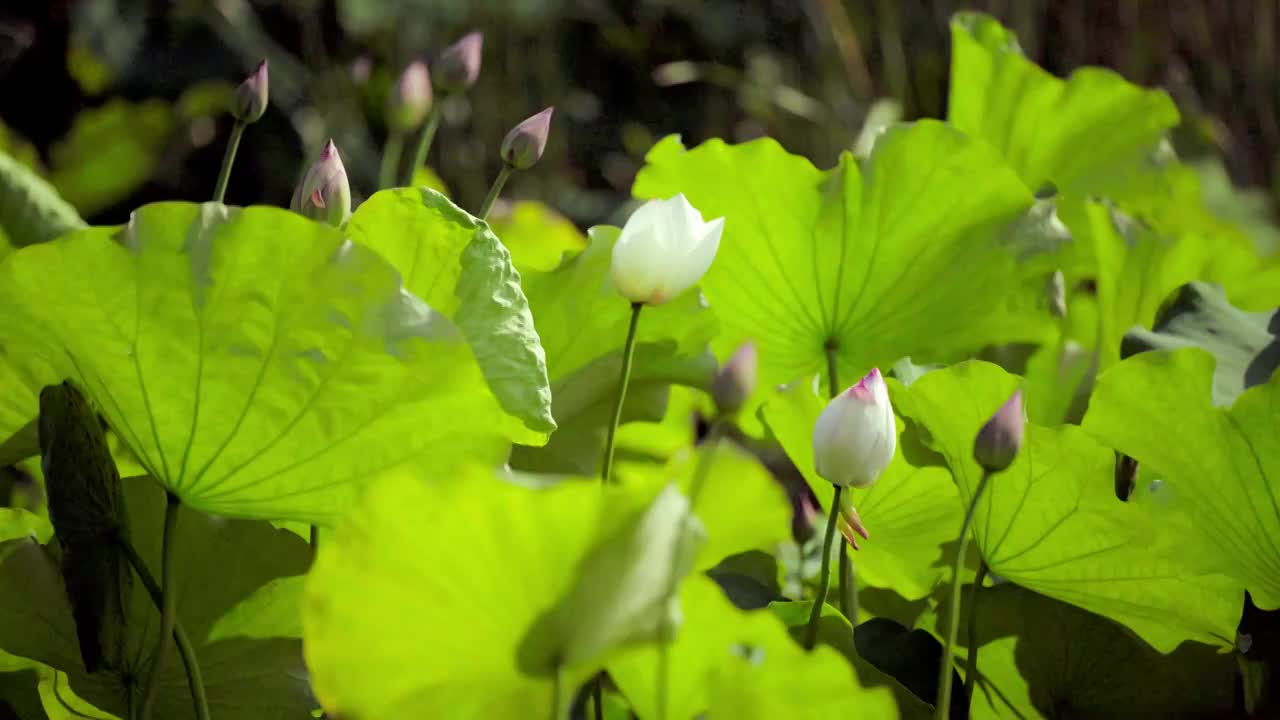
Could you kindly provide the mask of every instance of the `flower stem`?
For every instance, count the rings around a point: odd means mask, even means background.
[[[512,167],[504,163],[502,168],[491,186],[485,199],[480,209],[478,216],[482,220],[486,219],[500,193],[513,171]]]
[[[411,186],[415,171],[424,165],[440,122],[440,113],[439,104],[433,104],[425,124],[417,137],[416,149],[414,154],[412,163],[405,168],[398,184],[400,186]]]
[[[966,628],[967,640],[967,646],[969,651],[968,670],[965,676],[965,694],[966,702],[971,708],[973,695],[976,685],[979,649],[976,631],[977,605],[978,596],[988,571],[985,561],[980,560],[978,572],[969,594],[968,620]]]
[[[194,648],[180,621],[174,617],[173,636],[186,670],[195,713],[198,720],[209,720],[210,716],[201,672]],[[158,611],[163,612],[163,593],[160,586],[130,542],[125,537],[119,536],[116,543],[123,552],[146,589]]]
[[[643,303],[632,303],[629,327],[624,349],[618,390],[607,435],[601,473],[602,483],[610,483],[616,435],[619,426],[631,371],[640,313],[644,306]]]
[[[553,669],[550,720],[559,720],[560,716],[560,711],[562,687],[562,674],[559,665]]]
[[[937,703],[935,707],[935,719],[946,720],[949,713],[952,683],[953,656],[958,630],[961,582],[961,576],[969,534],[976,509],[990,477],[991,473],[984,471],[966,511],[957,544],[957,552],[953,565],[953,574],[947,638],[940,664]]]
[[[247,125],[237,120],[233,126],[224,155],[218,178],[216,183],[213,201],[220,203],[224,201],[226,189],[229,181],[229,177],[243,133]]]
[[[592,696],[594,712],[594,716],[596,720],[604,720],[603,701],[603,673],[599,673],[596,677],[593,683],[592,692]]]
[[[141,720],[149,720],[156,699],[165,658],[174,631],[176,608],[175,538],[178,516],[181,507],[179,498],[171,492],[167,494],[167,500],[162,541],[162,593],[160,631],[145,684],[140,715]]]
[[[806,649],[812,650],[816,645],[821,615],[825,604],[830,580],[830,553],[837,522],[843,488],[833,485],[834,489],[830,513],[824,537],[819,582],[807,628],[805,644]]]
[[[392,187],[396,180],[404,146],[404,133],[398,129],[391,129],[383,149],[379,174],[378,185],[376,189],[380,190],[385,188]]]
[[[704,487],[724,430],[724,421],[718,417],[712,420],[695,468],[688,495],[689,507],[683,518],[672,560],[672,567],[669,584],[664,595],[668,604],[677,591],[676,565],[684,552],[683,544],[693,520],[697,501]],[[667,720],[670,666],[669,658],[670,634],[669,618],[664,614],[660,622],[657,673],[657,695],[656,720]]]

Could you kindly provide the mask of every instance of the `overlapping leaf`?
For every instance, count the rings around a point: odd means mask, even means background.
[[[1226,647],[1232,644],[1242,604],[1241,584],[1222,575],[1196,573],[1184,562],[1186,540],[1148,506],[1117,501],[1111,488],[1115,454],[1074,425],[1051,429],[1029,424],[1021,451],[1011,468],[993,476],[978,506],[973,525],[973,538],[993,573],[1025,587],[1100,614],[1129,626],[1158,650],[1169,651],[1187,638]],[[922,424],[953,473],[963,503],[969,503],[982,472],[973,458],[973,442],[979,428],[1013,392],[1018,380],[992,364],[972,361],[924,375],[894,401],[899,411]],[[1154,422],[1136,425],[1149,429],[1159,426]]]
[[[304,571],[311,555],[305,543],[295,536],[259,521],[219,520],[185,511],[180,515],[175,549],[177,611],[198,655],[212,714],[250,719],[307,718],[314,703],[309,692],[299,641],[285,639],[204,641],[213,622],[254,589],[275,577]],[[156,606],[140,582],[133,583],[125,626],[127,634],[123,663],[89,675],[82,667],[71,608],[53,555],[29,538],[0,544],[0,583],[6,602],[0,605],[0,647],[63,671],[76,695],[109,712],[125,718],[131,691],[136,704],[161,622]],[[160,540],[166,504],[163,491],[143,478],[134,478],[124,483],[132,541],[154,575],[160,567]],[[187,676],[182,664],[171,654],[160,679],[156,715],[177,720],[194,717]]]
[[[548,433],[557,427],[551,415],[551,398],[544,354],[521,285],[520,275],[512,265],[511,255],[486,224],[463,211],[438,192],[425,188],[402,188],[379,192],[362,204],[352,216],[347,229],[352,239],[377,251],[401,273],[406,288],[435,309],[454,320],[471,345],[489,383],[505,408],[536,433]],[[526,442],[539,441],[536,435]]]
[[[749,336],[759,345],[761,387],[770,387],[826,369],[826,347],[836,348],[840,378],[856,378],[871,365],[889,365],[906,354],[924,360],[971,350],[988,343],[1039,337],[1041,324],[1016,311],[1025,277],[1006,238],[1009,226],[1032,206],[1031,194],[989,146],[940,123],[923,121],[886,130],[863,167],[847,153],[836,168],[824,173],[767,138],[732,147],[716,139],[687,151],[676,137],[665,138],[650,152],[633,190],[639,198],[667,197],[682,191],[706,218],[727,217],[719,253],[701,286],[725,326],[714,345],[719,356],[728,353]]]
[[[912,466],[904,456],[905,449],[898,453],[875,485],[864,489],[846,488],[870,535],[857,552],[850,551],[857,568],[860,583],[893,589],[908,600],[922,598],[929,594],[944,569],[941,545],[954,540],[959,531],[963,513],[955,485],[946,469],[928,465]],[[826,402],[814,392],[816,383],[799,381],[773,396],[762,408],[762,418],[813,489],[822,504],[829,507],[833,487],[814,472],[812,437],[814,425]],[[903,435],[904,442],[911,440],[909,435]]]
[[[1229,408],[1213,407],[1211,397],[1215,359],[1198,347],[1179,350],[1147,352],[1127,359],[1100,378],[1084,427],[1104,442],[1129,455],[1158,474],[1163,483],[1155,504],[1173,528],[1186,533],[1181,554],[1186,565],[1229,573],[1249,590],[1255,603],[1262,609],[1280,608],[1280,439],[1277,435],[1277,404],[1280,400],[1280,375],[1242,393]]]
[[[76,380],[151,475],[191,506],[213,513],[329,524],[342,513],[370,475],[411,458],[424,458],[442,468],[474,457],[498,458],[508,437],[526,432],[497,405],[466,343],[448,320],[402,289],[394,270],[369,250],[345,241],[340,231],[273,208],[232,209],[212,204],[163,203],[142,207],[124,229],[94,228],[21,250],[0,265],[0,345],[18,341],[24,354],[41,357]]]

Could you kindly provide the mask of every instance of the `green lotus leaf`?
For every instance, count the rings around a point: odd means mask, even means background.
[[[1243,599],[1239,583],[1223,575],[1193,572],[1184,560],[1187,542],[1153,507],[1117,501],[1113,491],[1114,453],[1076,426],[1044,427],[1028,423],[1024,443],[1012,466],[992,477],[978,505],[973,522],[973,540],[993,573],[1027,588],[1122,622],[1163,653],[1189,639],[1224,647],[1233,645]],[[966,507],[983,473],[973,458],[973,443],[978,430],[1013,392],[1019,380],[993,364],[971,361],[927,374],[894,399],[898,411],[923,426],[950,468]],[[1145,428],[1163,427],[1153,419]],[[1164,412],[1163,418],[1183,416]]]
[[[454,321],[468,340],[495,394],[509,413],[521,419],[533,433],[528,442],[540,442],[540,435],[556,429],[551,414],[551,397],[543,349],[510,254],[485,223],[468,214],[439,192],[427,188],[403,188],[380,191],[359,206],[346,227],[351,239],[377,251],[401,273],[406,289]]]
[[[209,643],[232,638],[302,638],[302,600],[306,577],[300,575],[274,579],[259,588],[214,623],[209,632]]]
[[[718,256],[702,282],[702,289],[725,327],[712,346],[723,358],[747,338],[755,339],[759,354],[759,385],[765,389],[827,369],[827,347],[835,348],[840,378],[856,379],[872,365],[888,366],[906,354],[922,361],[977,349],[985,344],[1041,337],[1044,318],[1021,307],[1022,291],[1031,270],[1020,266],[1007,234],[1032,205],[1032,195],[989,146],[934,120],[892,127],[880,137],[865,165],[844,154],[837,167],[825,173],[767,138],[733,146],[714,139],[687,151],[677,137],[667,137],[651,150],[632,190],[640,198],[668,197],[682,191],[706,218],[727,218]]]
[[[178,616],[195,646],[212,714],[247,719],[306,718],[314,704],[308,687],[300,642],[288,639],[204,641],[212,624],[252,591],[275,577],[305,572],[311,554],[305,543],[288,531],[275,530],[266,522],[215,518],[182,509],[179,516],[173,552]],[[29,538],[0,544],[0,589],[7,601],[0,605],[0,648],[45,664],[65,674],[75,695],[110,713],[126,718],[130,699],[138,703],[160,623],[159,611],[141,582],[133,582],[126,611],[124,651],[102,671],[87,674],[81,662],[75,624],[54,554]],[[166,501],[159,487],[143,478],[132,478],[123,483],[132,542],[154,576],[158,576]],[[176,653],[171,651],[161,674],[155,708],[157,717],[185,720],[195,717],[186,672]]]
[[[8,245],[19,247],[36,243],[46,242],[85,225],[77,211],[59,195],[56,189],[31,169],[7,154],[0,152],[0,232]]]
[[[329,524],[346,510],[370,475],[410,459],[425,459],[443,468],[471,458],[499,459],[509,438],[527,434],[495,401],[467,344],[448,320],[402,289],[395,271],[370,250],[345,240],[340,231],[274,208],[234,209],[215,204],[161,203],[140,208],[124,228],[92,228],[18,251],[0,266],[0,303],[10,311],[0,318],[0,346],[15,341],[77,382],[148,472],[189,506],[214,514]]]
[[[573,256],[587,247],[587,239],[572,222],[545,205],[534,201],[518,201],[501,208],[496,207],[487,219],[493,231],[501,240],[503,245],[510,251],[513,264],[522,274],[529,271],[550,272],[559,267],[566,255]]]
[[[1280,608],[1280,465],[1280,441],[1274,432],[1276,403],[1280,393],[1280,375],[1241,393],[1229,408],[1213,407],[1210,391],[1214,375],[1214,357],[1198,347],[1178,350],[1145,352],[1128,359],[1101,376],[1084,423],[1086,430],[1158,475],[1158,490],[1150,494],[1149,503],[1164,516],[1172,532],[1185,532],[1196,541],[1180,543],[1184,564],[1227,573],[1245,586],[1260,609]]]
[[[905,447],[894,458],[880,479],[871,488],[846,488],[871,537],[860,543],[861,549],[849,551],[861,584],[893,589],[909,601],[928,596],[945,569],[941,545],[954,540],[959,531],[963,514],[955,484],[946,469],[928,465],[914,466],[905,458]],[[810,382],[798,381],[775,393],[762,408],[761,415],[792,461],[801,472],[823,506],[829,508],[833,486],[814,471],[812,436],[814,424],[827,402],[815,392],[816,378]],[[910,435],[902,434],[904,443],[910,439]],[[897,393],[899,386],[895,382],[891,387]]]

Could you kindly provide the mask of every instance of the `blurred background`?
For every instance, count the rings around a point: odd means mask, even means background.
[[[418,57],[432,62],[441,49],[473,29],[485,33],[480,81],[466,96],[448,99],[429,162],[461,205],[474,211],[499,167],[498,145],[511,125],[550,104],[557,108],[547,154],[534,170],[517,175],[506,196],[544,201],[581,226],[616,220],[644,154],[658,138],[679,132],[688,146],[715,136],[736,142],[767,134],[826,168],[851,144],[875,100],[896,99],[904,119],[944,115],[950,47],[947,18],[958,9],[983,9],[1015,29],[1028,56],[1060,76],[1083,64],[1107,65],[1137,83],[1166,87],[1185,114],[1175,142],[1183,158],[1199,158],[1207,192],[1230,193],[1231,183],[1257,190],[1234,198],[1235,209],[1257,219],[1274,216],[1280,101],[1277,0],[1193,0],[1168,4],[1133,0],[687,0],[4,0],[0,19],[0,147],[38,169],[93,223],[120,223],[141,203],[165,199],[199,200],[210,197],[232,119],[224,112],[232,90],[263,56],[270,60],[271,108],[246,135],[230,184],[228,203],[287,205],[295,181],[330,136],[341,150],[357,201],[373,189],[386,128],[383,114],[388,88],[405,63]]]

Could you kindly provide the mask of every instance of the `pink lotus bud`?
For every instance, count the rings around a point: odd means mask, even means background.
[[[483,37],[480,32],[471,32],[444,50],[433,67],[433,73],[436,85],[445,95],[467,90],[476,82],[481,68]]]
[[[707,271],[715,257],[724,227],[724,217],[704,223],[701,213],[689,203],[682,193],[666,200],[650,200],[635,211],[627,221],[612,251],[611,278],[618,291],[631,302],[658,305],[673,299],[698,282]]]
[[[757,354],[755,344],[748,340],[739,347],[718,372],[711,383],[711,394],[720,413],[730,415],[737,413],[754,390],[757,376]]]
[[[1002,471],[1011,465],[1020,449],[1023,441],[1025,422],[1025,416],[1021,390],[1017,390],[996,412],[980,430],[975,441],[974,456],[979,465],[990,473]]]
[[[555,107],[549,107],[517,124],[506,136],[501,145],[500,154],[504,162],[509,166],[516,169],[526,169],[533,166],[543,155],[549,133],[549,125]]]
[[[874,483],[893,459],[896,449],[896,423],[886,384],[878,369],[873,368],[861,381],[830,401],[816,421],[813,437],[815,470],[820,476],[839,487],[865,487]]]
[[[268,61],[264,58],[254,72],[247,77],[238,87],[234,93],[231,111],[233,116],[240,123],[249,124],[255,122],[262,117],[268,104]]]
[[[307,217],[337,226],[345,222],[351,211],[351,194],[347,175],[335,144],[330,140],[324,148],[318,161],[309,168],[297,187],[291,202],[290,209]]]
[[[419,60],[411,63],[404,69],[389,98],[389,123],[393,128],[405,132],[413,131],[424,122],[433,103],[433,94],[430,76],[426,64]]]

